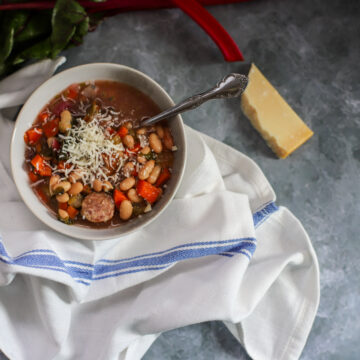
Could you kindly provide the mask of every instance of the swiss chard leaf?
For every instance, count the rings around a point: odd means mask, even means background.
[[[71,40],[71,45],[72,45],[76,46],[81,44],[83,40],[83,37],[88,33],[89,29],[89,19],[87,16],[81,23],[76,26],[76,29],[74,35]]]
[[[50,57],[52,49],[52,45],[51,42],[50,37],[49,37],[44,40],[40,41],[19,53],[16,57],[13,62],[14,65],[20,64],[26,60],[33,59],[41,59],[45,58]]]
[[[36,13],[32,13],[23,29],[15,35],[15,43],[22,43],[32,41],[38,39],[42,40],[44,36],[48,36],[51,32],[51,11],[41,11]]]
[[[0,63],[3,63],[10,55],[14,45],[14,37],[17,32],[23,27],[27,20],[28,16],[27,12],[21,11],[17,11],[19,12],[14,12],[2,18],[1,30],[0,51]]]
[[[55,7],[51,10],[14,10],[10,12],[0,12],[0,76],[5,75],[17,69],[19,65],[28,60],[33,59],[54,58],[64,49],[81,44],[85,35],[90,31],[94,30],[100,21],[106,16],[106,12],[87,14],[84,8],[75,0],[56,0]],[[25,2],[29,0],[7,0],[7,3]],[[97,2],[107,1],[105,0],[91,0]]]
[[[84,21],[88,23],[88,19],[87,14],[83,7],[80,4],[73,0],[57,0],[56,4],[53,10],[52,19],[52,32],[51,36],[52,48],[51,56],[55,57],[67,46],[69,42],[75,34],[78,26]],[[81,26],[80,32],[84,30]]]
[[[7,58],[10,54],[13,48],[14,38],[14,28],[11,27],[4,32],[3,33],[3,38],[0,43],[0,63],[3,63]]]

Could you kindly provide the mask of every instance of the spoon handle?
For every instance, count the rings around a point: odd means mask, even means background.
[[[231,98],[240,96],[247,86],[248,80],[247,76],[241,74],[231,73],[218,82],[215,87],[199,94],[194,95],[184,100],[178,104],[150,118],[141,121],[141,126],[148,126],[186,111],[194,109],[209,100],[221,98]]]

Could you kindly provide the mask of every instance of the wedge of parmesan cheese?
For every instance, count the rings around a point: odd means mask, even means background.
[[[249,83],[241,98],[241,106],[243,112],[255,128],[259,132],[279,158],[285,158],[310,138],[313,134],[312,130],[307,126],[288,104],[254,64],[252,64],[249,73]]]

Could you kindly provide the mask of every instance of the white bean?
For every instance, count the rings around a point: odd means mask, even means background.
[[[127,195],[130,201],[136,203],[140,202],[142,200],[138,195],[135,189],[133,187],[132,189],[128,190]]]
[[[151,133],[149,137],[149,144],[152,150],[156,153],[161,153],[162,149],[162,144],[160,139],[156,133]]]
[[[174,145],[172,136],[170,130],[167,128],[165,128],[164,131],[164,137],[163,139],[164,145],[168,150],[172,150],[172,148]]]
[[[84,187],[82,183],[81,182],[77,182],[73,184],[72,184],[70,189],[69,192],[70,195],[76,195],[80,193],[80,191],[81,193]]]
[[[136,133],[139,135],[143,135],[146,134],[146,128],[142,127],[142,128],[137,129]]]
[[[156,165],[152,171],[150,175],[147,180],[149,183],[154,184],[157,180],[161,172],[161,167],[158,165]]]
[[[162,126],[161,125],[157,125],[156,128],[156,132],[160,139],[161,137],[161,140],[164,136],[164,130]]]
[[[59,123],[59,131],[63,133],[67,132],[71,127],[71,122],[72,118],[71,114],[68,110],[64,110],[60,115],[61,119]]]
[[[132,129],[132,127],[133,127],[131,122],[129,122],[131,121],[127,122],[123,125],[128,129]]]
[[[53,193],[53,189],[56,184],[59,183],[60,179],[60,176],[56,174],[54,175],[52,175],[49,181],[49,190],[51,195]]]
[[[113,185],[108,181],[105,181],[103,184],[103,191],[107,192],[113,189]]]
[[[125,135],[122,140],[124,145],[128,148],[130,149],[134,148],[135,142],[133,136],[128,134],[129,135]]]
[[[81,179],[82,176],[81,175],[80,171],[76,170],[74,170],[69,176],[69,181],[72,183],[76,183],[77,181],[77,180]]]
[[[135,184],[135,179],[134,177],[131,177],[124,179],[120,184],[119,186],[121,191],[126,191],[133,187]]]
[[[149,153],[151,150],[149,146],[144,146],[146,147],[142,148],[140,152],[143,154],[145,154],[145,155]]]
[[[137,156],[137,161],[142,164],[145,164],[146,162],[146,158],[143,156],[139,156],[141,155]]]
[[[147,179],[150,175],[155,165],[155,161],[154,160],[150,160],[146,162],[139,172],[140,173],[138,175],[139,179],[143,180]]]
[[[120,205],[119,210],[120,218],[123,220],[128,220],[131,216],[133,211],[133,207],[130,201],[128,200],[123,200]]]
[[[71,183],[67,181],[61,181],[53,186],[53,192],[57,193],[56,192],[58,191],[63,192],[67,192],[69,191],[71,187]]]
[[[60,194],[56,196],[56,200],[60,203],[65,203],[69,201],[69,197],[68,193],[63,193],[65,194]]]
[[[60,218],[64,220],[69,218],[69,215],[67,211],[60,209],[59,208],[58,213]]]
[[[127,162],[123,167],[122,169],[123,171],[124,176],[127,177],[128,177],[134,172],[135,168],[134,164],[131,162]]]
[[[103,185],[101,181],[97,179],[96,178],[93,182],[92,186],[94,191],[99,192],[102,190],[102,185]]]

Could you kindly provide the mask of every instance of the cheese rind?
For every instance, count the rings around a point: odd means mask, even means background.
[[[249,82],[246,89],[243,94],[241,100],[242,111],[252,124],[259,132],[279,158],[285,158],[310,138],[313,134],[312,130],[307,126],[288,104],[254,64],[252,64],[249,73]]]

